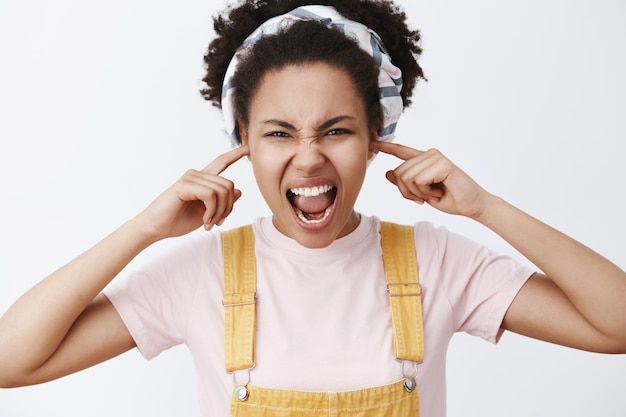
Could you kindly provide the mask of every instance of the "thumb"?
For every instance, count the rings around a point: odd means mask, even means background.
[[[391,171],[387,171],[385,176],[391,183],[397,186],[397,180],[395,174],[393,170],[389,170]]]

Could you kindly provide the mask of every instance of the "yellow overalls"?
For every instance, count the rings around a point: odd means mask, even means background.
[[[222,234],[224,265],[225,354],[226,371],[233,374],[234,386],[231,402],[231,417],[240,417],[419,417],[419,401],[415,378],[417,373],[416,363],[421,363],[423,356],[423,338],[421,296],[412,227],[381,222],[381,240],[383,259],[392,316],[395,356],[402,364],[402,379],[390,385],[345,392],[309,392],[261,388],[249,385],[249,381],[236,381],[233,372],[253,369],[255,362],[254,358],[256,281],[256,263],[254,249],[254,233],[250,225],[227,231]],[[404,369],[406,360],[413,363],[413,371]]]

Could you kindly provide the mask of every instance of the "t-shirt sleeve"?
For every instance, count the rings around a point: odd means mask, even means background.
[[[436,228],[427,222],[416,226],[416,238],[419,237],[418,245],[427,245],[429,249],[423,250],[433,268],[428,272],[435,274],[437,283],[448,300],[455,332],[465,332],[479,337],[497,344],[503,332],[501,324],[505,314],[517,294],[526,281],[535,271],[510,257],[496,254],[487,248],[459,235],[450,232],[443,228]],[[418,248],[418,260],[420,255]]]
[[[116,309],[132,336],[140,352],[149,361],[168,348],[185,343],[189,318],[197,291],[199,280],[210,278],[205,276],[208,272],[205,261],[207,257],[215,258],[222,255],[214,250],[220,247],[219,239],[215,233],[193,233],[170,241],[166,241],[148,255],[149,260],[142,260],[139,266],[133,268],[126,274],[117,278],[103,291]]]

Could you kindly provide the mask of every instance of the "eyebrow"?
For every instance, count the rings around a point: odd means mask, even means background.
[[[344,120],[352,120],[357,119],[353,116],[346,115],[342,115],[330,119],[324,122],[316,128],[313,129],[316,131],[321,131],[330,127]],[[277,119],[269,119],[263,121],[262,124],[266,124],[275,125],[289,130],[296,131],[300,131],[296,127],[289,123],[285,121]]]

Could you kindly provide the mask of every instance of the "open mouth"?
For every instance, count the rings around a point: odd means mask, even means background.
[[[307,224],[318,224],[329,218],[335,200],[337,191],[336,187],[329,185],[320,185],[322,186],[311,187],[293,188],[288,191],[287,196],[289,200],[294,208],[296,214],[301,221]]]

